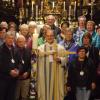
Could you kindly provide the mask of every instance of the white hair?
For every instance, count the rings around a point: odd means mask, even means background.
[[[23,35],[19,35],[16,40],[21,39],[26,40],[24,36]]]
[[[37,27],[37,25],[35,21],[30,21],[28,25],[30,27]]]
[[[5,34],[5,37],[12,36],[15,38],[15,32],[9,31]]]
[[[86,17],[84,16],[79,16],[78,19],[79,22],[81,20],[86,21]]]
[[[46,19],[46,20],[50,18],[50,19],[54,19],[55,21],[55,16],[51,15],[48,15]]]
[[[20,29],[19,27],[20,31],[22,29],[28,29],[28,25],[27,24],[24,24],[20,25]]]
[[[4,27],[8,29],[8,25],[6,21],[2,21],[0,25],[2,27]]]

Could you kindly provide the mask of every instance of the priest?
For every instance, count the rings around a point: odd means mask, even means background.
[[[62,46],[57,44],[54,37],[55,37],[54,35],[54,31],[50,29],[48,29],[45,35],[46,43],[38,47],[38,59],[37,64],[38,62],[37,66],[38,64],[37,71],[37,79],[38,95],[38,100],[63,100],[64,96],[64,68],[66,60],[64,56],[65,55],[60,55],[60,52],[65,51],[63,47]]]

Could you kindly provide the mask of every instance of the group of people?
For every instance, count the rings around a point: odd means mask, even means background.
[[[85,16],[79,16],[78,19],[78,26],[75,28],[70,27],[69,23],[65,22],[61,23],[59,27],[55,25],[56,18],[52,15],[48,15],[50,16],[47,16],[46,20],[43,26],[40,30],[41,31],[37,31],[38,27],[36,23],[37,22],[32,21],[31,22],[22,24],[18,28],[14,22],[9,22],[9,24],[6,23],[8,22],[3,21],[1,22],[0,27],[0,90],[0,100],[27,100],[31,99],[40,100],[92,100],[100,98],[100,70],[99,63],[100,57],[99,53],[100,45],[100,26],[99,26],[95,28],[95,22],[90,20],[91,21],[86,20]],[[35,85],[35,91],[31,89],[31,85]],[[37,96],[37,98],[30,98],[30,94],[31,95]],[[35,72],[35,78],[32,74],[34,74]]]

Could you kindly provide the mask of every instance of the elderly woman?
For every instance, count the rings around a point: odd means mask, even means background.
[[[86,17],[84,16],[79,16],[78,19],[78,28],[75,29],[73,37],[76,43],[80,45],[81,47],[82,43],[82,38],[84,34],[86,31],[85,24],[86,26]]]
[[[66,30],[66,28],[70,27],[69,26],[69,23],[67,22],[63,22],[61,25],[61,33],[57,35],[57,41],[58,43],[63,40],[65,39],[65,34],[64,34]]]
[[[95,26],[95,22],[90,20],[89,20],[86,25],[87,32],[92,36],[92,39],[93,41],[96,35]]]
[[[65,39],[64,40],[59,42],[59,44],[64,46],[65,49],[71,51],[72,52],[76,52],[79,46],[77,43],[76,44],[73,38],[73,34],[70,28],[66,28],[64,33],[65,35]],[[70,62],[74,60],[77,55],[75,54],[70,54],[68,57],[68,61]]]
[[[26,40],[26,47],[30,48],[31,51],[32,47],[32,41],[31,37],[29,33],[29,28],[27,24],[22,24],[20,27],[20,29],[19,34],[24,36]]]
[[[35,33],[37,26],[36,22],[32,21],[30,21],[28,25],[29,29],[29,34],[32,35]]]
[[[87,51],[85,47],[82,46],[78,48],[77,52],[78,56],[75,60],[68,64],[68,69],[69,67],[68,72],[68,77],[67,81],[68,91],[73,93],[74,97],[73,95],[73,99],[70,100],[89,100],[90,96],[91,90],[94,90],[95,88],[95,68],[94,64],[92,60],[86,56]]]
[[[49,25],[45,24],[41,30],[38,38],[38,46],[39,46],[45,43],[45,34],[48,29],[52,29],[51,28]]]
[[[2,21],[0,24],[0,28],[1,27],[3,33],[6,34],[6,33],[8,29],[8,25],[6,21]]]
[[[96,67],[97,67],[97,66],[99,62],[99,52],[98,48],[97,48],[92,45],[91,44],[92,40],[92,36],[88,33],[84,34],[84,35],[82,39],[82,45],[86,48],[87,52],[87,56],[93,60]]]

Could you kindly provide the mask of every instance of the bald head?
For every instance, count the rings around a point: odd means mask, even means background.
[[[52,26],[55,22],[55,17],[53,15],[49,15],[49,17],[48,15],[46,21],[48,25]]]
[[[52,44],[53,43],[55,38],[54,35],[54,31],[50,29],[49,28],[46,32],[45,36],[46,40],[46,42],[49,42],[47,43]]]
[[[49,15],[48,14],[47,19],[54,19],[55,21],[55,17],[53,15]]]
[[[17,39],[17,46],[21,48],[25,47],[25,44],[26,40],[24,36],[23,35],[19,35]]]

